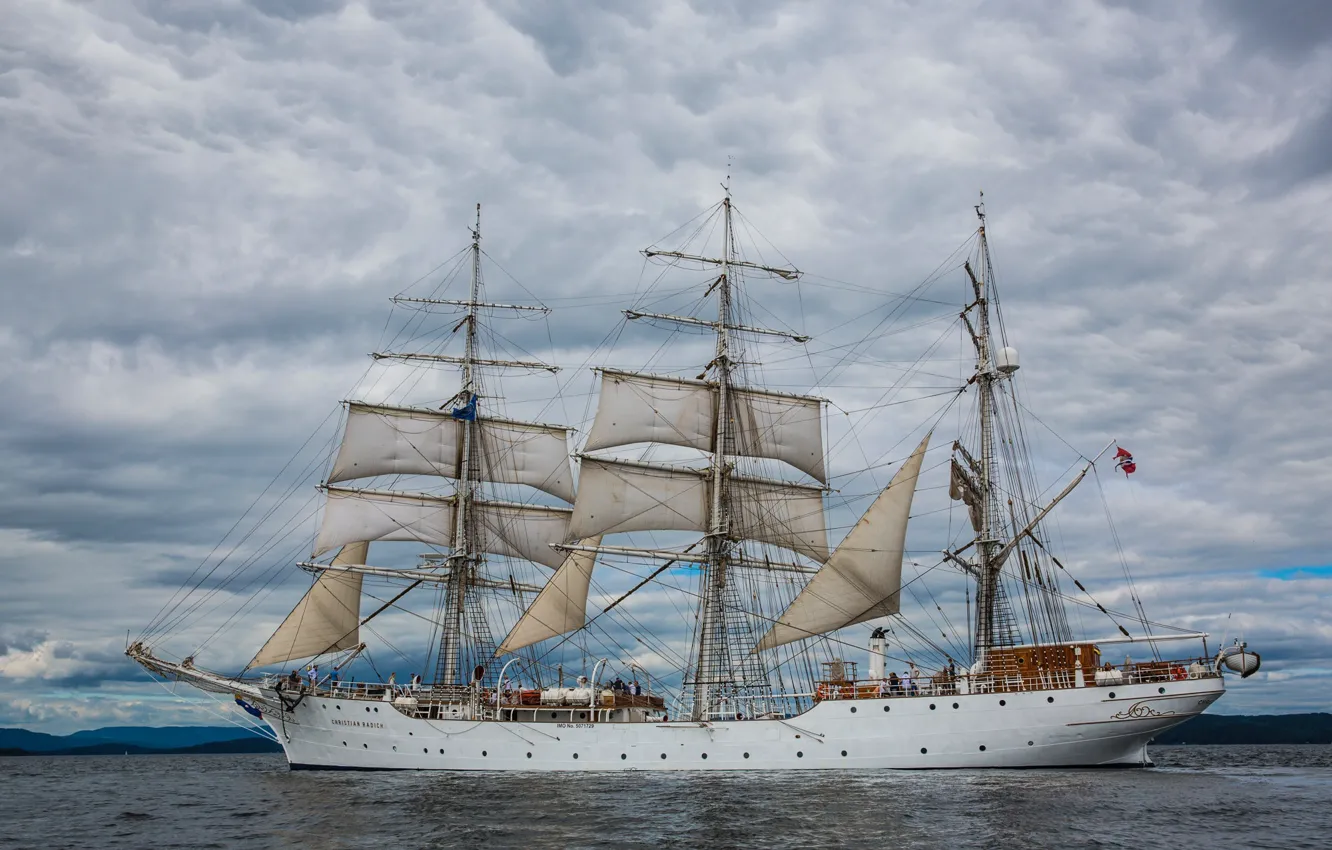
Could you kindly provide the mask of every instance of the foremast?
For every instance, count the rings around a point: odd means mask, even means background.
[[[461,368],[461,388],[455,400],[462,404],[462,410],[472,413],[461,418],[462,442],[456,491],[454,546],[449,562],[451,567],[445,590],[444,617],[440,627],[440,637],[435,684],[459,684],[464,680],[459,668],[469,596],[474,598],[479,556],[475,549],[471,505],[475,498],[476,483],[473,479],[475,464],[476,352],[477,314],[481,277],[480,203],[476,208],[476,220],[472,231],[470,288],[465,318],[465,345]],[[490,649],[489,655],[493,655],[494,645],[482,609],[473,601],[478,628],[473,637],[479,639],[478,657]]]

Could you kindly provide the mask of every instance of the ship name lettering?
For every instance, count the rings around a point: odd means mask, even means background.
[[[335,719],[331,721],[333,725],[361,727],[383,729],[384,725],[383,723],[367,721],[359,721]]]

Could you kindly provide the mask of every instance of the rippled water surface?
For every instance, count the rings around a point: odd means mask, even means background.
[[[844,772],[789,774],[475,774],[290,772],[281,756],[0,757],[0,846],[32,848],[381,847],[818,847],[913,848],[917,847],[1332,848],[1332,746],[1242,747],[1154,747],[1158,768],[1143,770]]]

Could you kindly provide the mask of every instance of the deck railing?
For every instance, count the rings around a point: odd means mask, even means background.
[[[1081,687],[1123,685],[1220,677],[1210,661],[1202,657],[1178,660],[1142,662],[1116,666],[1107,664],[1097,668],[1024,669],[1012,662],[980,673],[936,674],[911,678],[900,678],[895,684],[890,680],[824,681],[816,683],[814,700],[887,698],[1046,690]]]

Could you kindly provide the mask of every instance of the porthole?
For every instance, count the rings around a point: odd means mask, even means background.
[[[705,760],[709,757],[708,756],[707,753],[702,753],[702,759]]]
[[[799,758],[803,758],[803,753],[802,751],[798,751],[797,753],[797,757]]]
[[[556,719],[557,717],[557,713],[555,712],[551,712],[551,717],[552,719]]]
[[[845,758],[848,754],[846,750],[841,750],[841,756]]]
[[[1109,694],[1109,698],[1112,699],[1114,699],[1116,695],[1115,694],[1114,692],[1110,692]]]
[[[934,704],[930,704],[929,708],[931,709],[929,710],[934,710],[936,709],[936,705]]]
[[[998,702],[1001,707],[1006,706],[1006,700],[1002,699]]]
[[[580,712],[579,714],[579,718],[581,719],[585,719],[586,717],[586,712]]]
[[[376,707],[372,710],[376,713],[378,713],[378,707]]]
[[[414,736],[414,732],[410,732],[409,730],[409,736]]]
[[[327,709],[327,704],[321,704],[321,706],[323,709]]]
[[[368,745],[367,743],[363,743],[363,749],[368,749]]]
[[[952,705],[953,709],[959,709],[959,703],[955,702]]]
[[[627,754],[623,754],[622,752],[621,757],[622,758],[620,759],[625,760],[627,759]]]
[[[341,710],[341,706],[339,705],[335,705],[335,709],[339,711]]]
[[[853,713],[857,713],[857,708],[853,706],[850,709],[850,713],[855,714]]]
[[[529,759],[533,758],[532,757],[532,753],[527,751],[526,756]]]
[[[1028,746],[1034,746],[1034,741],[1028,741]]]
[[[573,757],[576,761],[579,758],[579,754],[574,752]]]
[[[482,752],[482,756],[487,758],[488,752],[483,750]]]
[[[444,755],[445,750],[442,748],[439,749],[439,754],[442,755]]]
[[[343,741],[342,744],[345,748],[347,746],[347,742],[345,741]]]
[[[364,708],[368,714],[370,711],[370,707],[368,706]]]
[[[664,753],[662,753],[660,757],[661,757],[662,760],[665,760],[667,757],[668,756]]]
[[[429,751],[428,748],[423,748],[423,753],[428,754]]]
[[[1163,694],[1167,691],[1164,687],[1160,687],[1159,689],[1158,687],[1158,693]]]
[[[743,754],[743,758],[748,759],[750,758],[750,753],[746,752]]]
[[[883,709],[884,713],[890,712],[890,706],[884,704]]]
[[[927,748],[922,747],[920,751],[922,755],[923,754],[927,754]]]
[[[986,746],[984,745],[980,745],[979,747],[979,751],[984,752],[986,751]]]
[[[1052,703],[1054,702],[1054,698],[1055,697],[1051,696],[1046,698],[1048,703]]]

